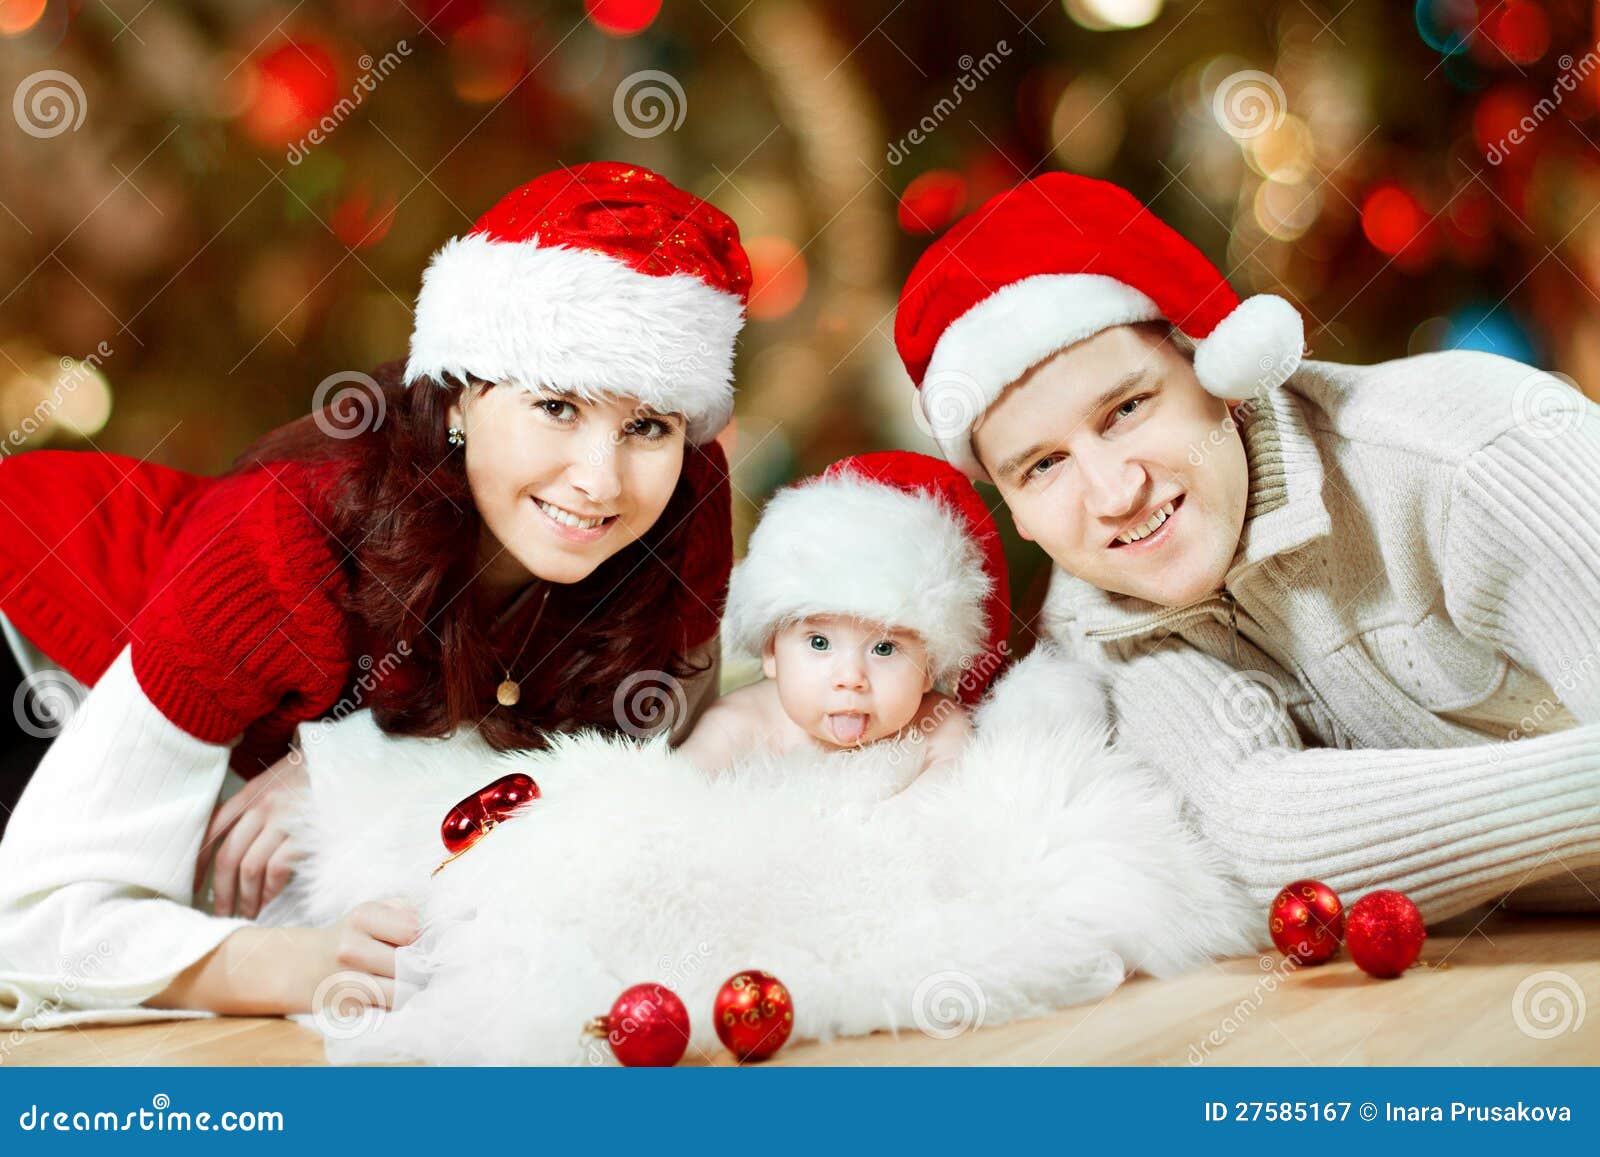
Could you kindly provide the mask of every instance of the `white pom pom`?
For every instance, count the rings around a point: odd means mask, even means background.
[[[1303,319],[1291,303],[1276,295],[1262,294],[1244,300],[1197,345],[1194,361],[1197,376],[1206,390],[1214,395],[1233,400],[1248,399],[1287,380],[1300,365],[1304,343]]]

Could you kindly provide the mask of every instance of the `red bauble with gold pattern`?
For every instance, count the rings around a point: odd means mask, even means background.
[[[626,1067],[672,1067],[683,1057],[689,1042],[690,1024],[688,1011],[679,997],[665,986],[652,982],[631,986],[617,998],[608,1014],[594,1018],[585,1027],[585,1033],[606,1039],[618,1061]]]
[[[1337,952],[1345,927],[1345,915],[1341,901],[1332,889],[1318,881],[1306,879],[1287,884],[1275,897],[1269,909],[1269,932],[1278,950],[1301,965],[1317,965],[1326,962]]]
[[[1398,977],[1417,960],[1426,936],[1425,924],[1415,904],[1405,894],[1392,890],[1378,890],[1363,896],[1352,905],[1346,917],[1345,942],[1353,961],[1370,975],[1380,978]]]
[[[725,981],[715,1000],[713,1009],[716,1032],[722,1043],[742,1061],[756,1061],[768,1058],[780,1049],[790,1036],[794,1023],[793,1002],[788,989],[772,974],[759,970],[744,970]]]

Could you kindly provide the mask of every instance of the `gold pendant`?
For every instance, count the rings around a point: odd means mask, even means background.
[[[516,705],[520,699],[520,684],[508,678],[498,685],[496,695],[497,700],[502,706],[511,707]]]

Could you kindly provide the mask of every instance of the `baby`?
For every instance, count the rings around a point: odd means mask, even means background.
[[[847,458],[771,499],[751,537],[746,556],[732,574],[723,631],[730,648],[760,657],[765,678],[715,701],[679,750],[706,772],[718,772],[753,751],[842,750],[893,739],[921,744],[921,768],[958,754],[969,730],[966,706],[976,701],[1002,664],[1010,615],[1006,568],[996,525],[972,484],[955,469],[924,454],[894,451]]]

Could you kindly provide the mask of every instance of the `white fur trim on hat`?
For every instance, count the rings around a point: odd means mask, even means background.
[[[602,396],[636,398],[658,410],[685,414],[692,443],[708,442],[725,426],[732,412],[734,345],[745,315],[740,300],[684,272],[661,276],[642,273],[605,254],[530,242],[501,242],[470,233],[441,246],[425,271],[416,307],[405,380],[468,373],[487,381],[516,381],[530,389],[559,387],[591,400]]]
[[[1051,355],[1111,327],[1162,319],[1162,311],[1147,295],[1113,278],[1098,274],[1041,274],[1019,280],[991,294],[952,322],[936,344],[918,397],[929,428],[948,461],[975,479],[990,480],[971,446],[974,425],[1010,384]],[[1238,400],[1281,384],[1298,368],[1304,343],[1303,322],[1297,310],[1281,297],[1264,294],[1245,299],[1195,347],[1194,365],[1201,384],[1213,395]]]
[[[1007,285],[970,308],[947,327],[936,344],[920,392],[920,402],[931,432],[949,462],[972,477],[988,480],[970,445],[970,430],[1007,387],[1040,362],[1071,345],[1110,327],[1162,318],[1161,310],[1147,295],[1109,276],[1094,274],[1040,274]]]
[[[985,601],[992,583],[979,550],[960,516],[930,494],[917,495],[860,476],[825,477],[782,491],[772,498],[750,538],[746,557],[733,569],[722,631],[731,648],[748,655],[760,655],[771,635],[783,626],[812,615],[843,615],[915,632],[927,646],[934,682],[948,689],[960,675],[962,661],[983,653],[988,633]]]
[[[1242,301],[1196,346],[1194,361],[1196,375],[1208,393],[1230,400],[1245,400],[1284,383],[1295,371],[1301,362],[1304,343],[1304,323],[1298,311],[1288,301],[1275,295],[1261,294]]]

